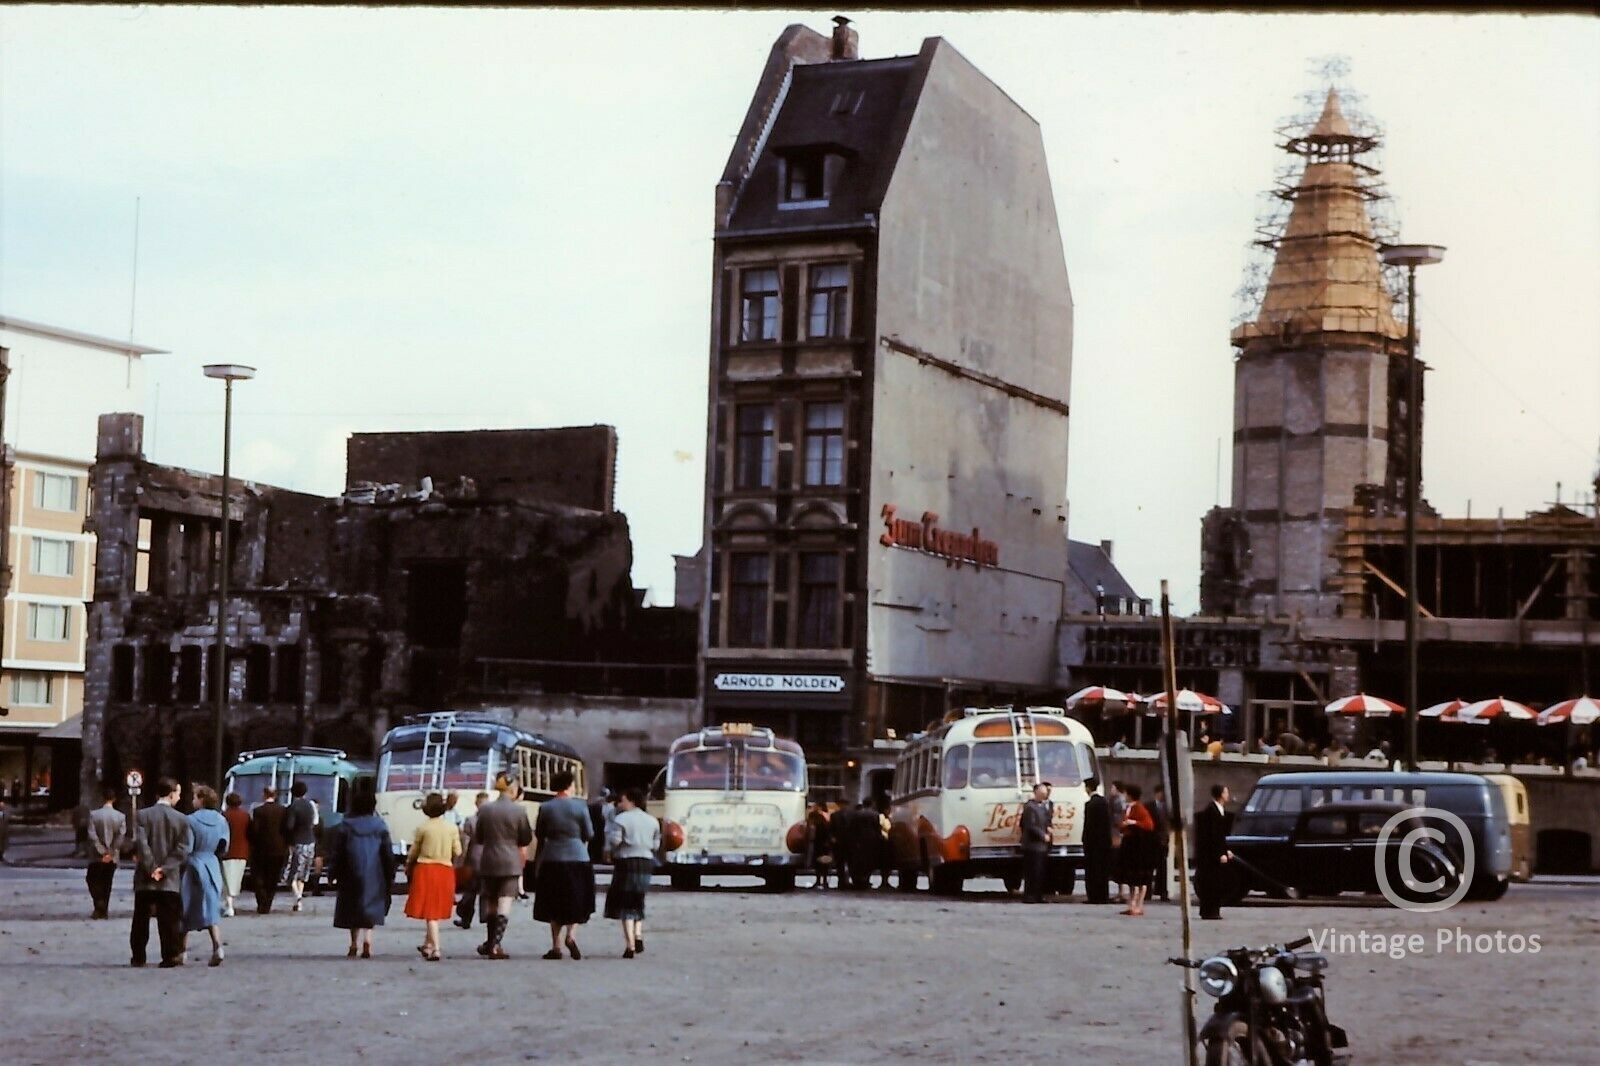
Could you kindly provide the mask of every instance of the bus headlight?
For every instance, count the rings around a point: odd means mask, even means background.
[[[685,834],[682,826],[674,821],[663,819],[662,824],[662,847],[664,851],[669,852],[676,851],[683,847],[685,840]]]
[[[1256,978],[1264,1000],[1270,1005],[1280,1005],[1288,1001],[1288,985],[1286,977],[1278,967],[1271,965],[1264,965],[1257,969]]]
[[[1239,975],[1236,968],[1230,960],[1222,956],[1216,956],[1205,960],[1199,967],[1199,982],[1202,990],[1215,997],[1221,997],[1233,992]]]

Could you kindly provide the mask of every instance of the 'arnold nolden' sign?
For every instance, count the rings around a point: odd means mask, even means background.
[[[845,680],[841,675],[825,674],[723,673],[717,673],[713,679],[713,685],[717,690],[725,692],[818,693],[841,693],[845,687]]]

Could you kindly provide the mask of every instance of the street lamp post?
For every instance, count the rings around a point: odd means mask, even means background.
[[[1407,726],[1406,761],[1408,769],[1414,772],[1418,769],[1417,730],[1418,715],[1417,574],[1416,519],[1421,468],[1419,392],[1420,376],[1416,355],[1416,267],[1441,262],[1445,248],[1441,246],[1407,244],[1386,246],[1380,250],[1384,264],[1402,266],[1407,269],[1407,426],[1406,435],[1405,552],[1406,612],[1405,623],[1406,665],[1406,703]]]
[[[230,501],[232,388],[235,381],[252,379],[256,372],[254,367],[236,364],[212,364],[202,368],[207,377],[224,381],[225,393],[222,479],[221,488],[221,533],[218,566],[218,597],[216,647],[214,750],[215,787],[222,792],[226,769],[224,739],[226,715],[229,700],[226,656],[227,636],[229,565],[231,550],[231,536],[229,523]]]

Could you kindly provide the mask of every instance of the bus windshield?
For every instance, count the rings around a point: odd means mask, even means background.
[[[322,813],[336,812],[337,778],[330,774],[310,773],[303,772],[295,776],[294,783],[305,783],[307,790],[306,797],[314,802]]]
[[[748,791],[803,791],[805,779],[803,758],[795,754],[776,751],[747,751],[744,784]]]
[[[1082,784],[1082,775],[1074,742],[1061,738],[1060,740],[1039,740],[1037,746],[1038,780],[1048,782],[1055,788],[1075,786]]]
[[[683,789],[726,789],[728,782],[728,776],[731,759],[727,748],[686,751],[673,756],[670,764],[667,781],[670,788]]]
[[[423,766],[424,737],[420,732],[413,736],[392,738],[381,756],[378,771],[378,790],[384,792],[440,788],[454,790],[482,790],[489,787],[498,762],[486,738],[453,736],[443,758],[442,779],[436,783],[432,776],[432,767]]]
[[[970,781],[973,788],[1014,788],[1017,784],[1017,773],[1015,749],[1011,741],[988,741],[974,743],[971,759]]]
[[[255,772],[233,775],[229,789],[241,796],[247,809],[252,808],[262,801],[264,788],[273,787],[273,778],[270,772]]]

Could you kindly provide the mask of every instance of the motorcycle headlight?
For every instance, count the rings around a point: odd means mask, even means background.
[[[1221,955],[1204,960],[1199,968],[1199,982],[1203,991],[1215,997],[1221,997],[1233,991],[1238,977],[1237,969],[1230,960]]]
[[[1272,1005],[1280,1005],[1288,1001],[1288,982],[1282,971],[1275,966],[1266,965],[1258,968],[1256,975],[1258,984],[1265,1002]]]

